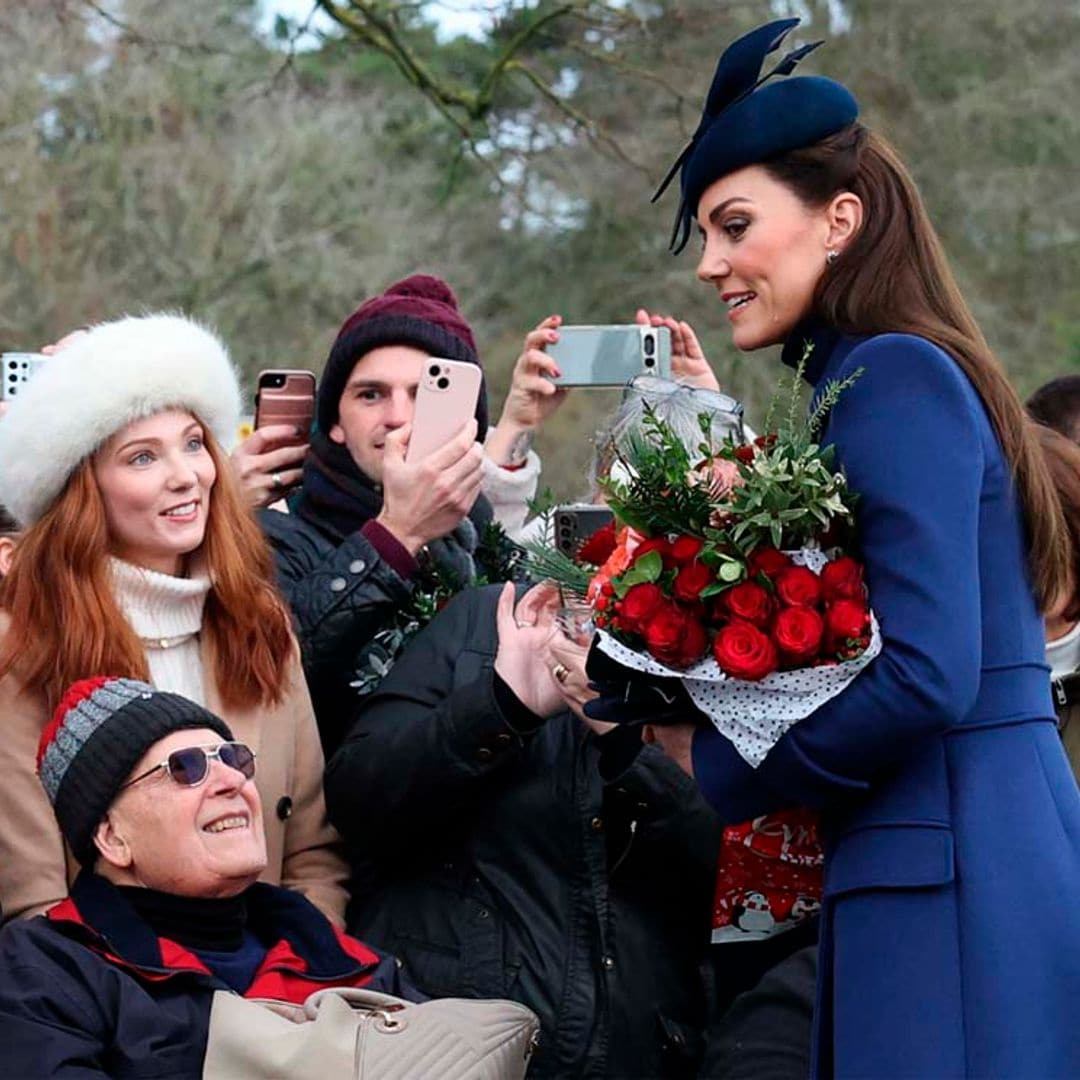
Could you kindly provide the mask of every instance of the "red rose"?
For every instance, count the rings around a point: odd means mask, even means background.
[[[658,537],[645,540],[634,549],[631,559],[636,562],[646,555],[653,551],[659,552],[666,568],[671,561],[671,546],[665,537]]]
[[[844,556],[829,563],[823,568],[820,579],[826,602],[838,599],[862,600],[865,594],[863,583],[863,567],[852,558]]]
[[[663,592],[657,585],[650,583],[642,583],[631,587],[619,603],[618,608],[618,615],[621,628],[630,632],[643,633],[645,621],[666,601]]]
[[[772,579],[792,564],[790,557],[773,547],[763,547],[757,549],[749,556],[748,565],[748,574],[752,578],[761,572]]]
[[[682,566],[692,563],[700,553],[704,545],[704,541],[698,538],[690,536],[681,536],[671,544],[670,551],[671,558],[675,564]]]
[[[615,522],[611,521],[596,531],[581,544],[578,550],[576,561],[598,567],[603,565],[615,550],[616,542],[616,529]]]
[[[825,627],[823,620],[815,609],[807,607],[789,607],[780,611],[776,618],[772,632],[772,637],[785,661],[795,667],[816,658],[821,645]]]
[[[841,599],[833,602],[827,609],[825,618],[827,634],[831,643],[835,643],[835,647],[841,646],[850,639],[858,639],[863,636],[869,623],[869,612],[864,602],[850,599]]]
[[[800,566],[791,566],[781,572],[775,579],[777,595],[784,605],[813,607],[820,602],[822,593],[820,578],[807,568]]]
[[[736,447],[734,452],[737,460],[745,464],[752,463],[756,454],[756,448],[752,445],[747,444]]]
[[[734,586],[722,595],[727,610],[732,616],[746,621],[762,629],[766,627],[772,615],[775,606],[773,598],[765,588],[753,581],[745,581]]]
[[[758,681],[778,668],[778,655],[773,640],[749,623],[737,621],[730,623],[719,631],[713,643],[713,654],[722,671],[731,677],[751,681]]]
[[[715,580],[714,571],[700,561],[696,560],[682,567],[677,573],[672,586],[672,590],[676,598],[688,602],[692,602],[698,600],[702,591]]]
[[[707,637],[703,626],[689,613],[672,603],[665,603],[650,618],[642,631],[648,651],[660,662],[676,668],[684,668],[699,660],[707,651]]]

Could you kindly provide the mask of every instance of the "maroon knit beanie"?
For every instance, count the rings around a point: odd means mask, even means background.
[[[430,354],[481,365],[471,328],[459,312],[456,296],[445,281],[432,275],[416,274],[390,285],[384,293],[366,300],[342,325],[328,358],[320,382],[317,403],[317,419],[320,430],[327,434],[338,419],[338,407],[346,384],[358,360],[376,347],[391,345],[412,345]],[[488,421],[486,389],[482,383],[476,414],[480,440],[484,438]]]

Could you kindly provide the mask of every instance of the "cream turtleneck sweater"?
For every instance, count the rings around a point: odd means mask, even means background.
[[[211,582],[207,576],[176,577],[147,569],[116,559],[110,559],[115,592],[120,608],[146,649],[151,682],[159,689],[180,694],[202,705],[207,704],[198,636],[201,629],[205,601]]]

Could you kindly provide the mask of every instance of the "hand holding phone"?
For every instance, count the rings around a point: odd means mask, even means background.
[[[452,532],[472,508],[480,491],[483,469],[483,451],[476,439],[478,422],[471,417],[450,440],[415,462],[406,460],[406,446],[412,446],[412,432],[409,424],[386,435],[382,464],[383,506],[375,521],[388,531],[414,556],[429,542]]]
[[[315,376],[309,371],[297,369],[275,369],[260,372],[257,384],[255,422],[255,428],[259,429],[275,425],[290,425],[296,432],[296,441],[306,442],[314,416],[316,385]]]
[[[450,441],[476,413],[482,379],[481,369],[475,364],[432,356],[426,363],[417,391],[406,462],[414,463]]]
[[[548,353],[556,362],[562,374],[553,380],[557,386],[623,386],[637,375],[648,374],[667,379],[671,374],[671,330],[665,326],[630,324],[628,325],[564,326],[559,329],[559,340],[548,347]]]

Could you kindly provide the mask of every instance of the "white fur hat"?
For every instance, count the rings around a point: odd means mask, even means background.
[[[0,501],[24,528],[38,520],[60,493],[76,466],[111,436],[130,423],[170,408],[188,409],[197,414],[226,448],[231,447],[238,432],[241,403],[238,381],[224,344],[208,329],[178,314],[154,314],[142,317],[129,317],[95,326],[45,362],[12,403],[6,416],[0,422]]]

